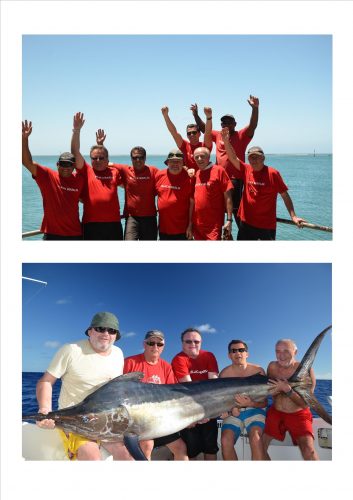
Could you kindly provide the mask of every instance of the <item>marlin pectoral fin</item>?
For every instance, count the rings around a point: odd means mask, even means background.
[[[131,455],[136,461],[147,460],[146,456],[145,456],[140,447],[137,435],[133,434],[125,434],[124,437],[124,443],[127,449]]]

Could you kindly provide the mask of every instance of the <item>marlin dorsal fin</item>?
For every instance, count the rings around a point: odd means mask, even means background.
[[[119,382],[134,381],[139,381],[143,379],[144,377],[144,373],[142,372],[133,372],[125,374],[119,376],[112,380],[118,380]]]

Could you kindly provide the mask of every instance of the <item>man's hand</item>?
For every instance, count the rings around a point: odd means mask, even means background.
[[[36,424],[37,426],[44,429],[54,429],[55,427],[55,421],[51,419],[43,419],[45,420],[37,421]],[[49,410],[46,408],[40,408],[38,412],[38,413],[45,414],[49,413]]]
[[[223,227],[223,237],[228,240],[229,239],[231,239],[232,227],[232,223],[231,221],[227,221]]]
[[[221,129],[221,134],[223,142],[229,141],[229,129],[226,127],[225,127]]]
[[[192,224],[193,223],[190,223],[187,228],[186,231],[186,236],[188,240],[192,240],[193,239]]]
[[[96,141],[97,145],[103,145],[106,138],[106,133],[105,135],[104,129],[98,129],[96,133]]]
[[[168,116],[169,110],[170,109],[166,106],[163,106],[161,109],[163,116]]]
[[[241,407],[248,407],[252,406],[252,402],[253,403],[250,397],[244,394],[238,394],[236,395],[235,396],[235,400],[237,404]]]
[[[32,122],[30,121],[24,120],[26,121],[22,122],[22,136],[24,139],[28,139],[32,132]]]
[[[303,227],[302,223],[304,222],[308,222],[304,219],[296,216],[292,216],[292,221],[296,224],[298,228],[302,228]]]
[[[270,387],[269,392],[273,395],[279,394],[281,392],[288,393],[291,389],[291,387],[286,380],[278,379],[269,379],[268,384]]]
[[[206,116],[207,119],[212,118],[212,108],[210,107],[204,107],[204,112]]]
[[[83,126],[85,122],[84,115],[83,113],[79,112],[78,112],[74,115],[73,122],[73,129],[76,130],[80,130]]]
[[[252,108],[258,108],[259,106],[259,99],[257,97],[250,95],[248,100],[247,100],[249,104]]]
[[[191,110],[193,115],[196,116],[194,115],[198,115],[198,107],[197,103],[193,103],[195,104],[191,104],[190,109]]]

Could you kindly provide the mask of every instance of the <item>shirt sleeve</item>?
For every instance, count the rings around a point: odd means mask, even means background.
[[[48,372],[56,378],[61,378],[67,371],[69,367],[71,359],[71,349],[69,344],[65,344],[63,347],[58,350],[47,369]]]
[[[275,170],[274,173],[274,177],[276,188],[278,193],[282,193],[288,191],[288,187],[287,186],[284,182],[279,172]]]
[[[247,126],[238,131],[238,136],[241,143],[246,147],[251,141],[253,137],[249,137],[247,133],[249,127]]]
[[[175,376],[176,377],[178,381],[182,378],[188,375],[190,375],[188,366],[187,365],[186,360],[184,357],[180,356],[176,356],[172,361],[172,366]]]
[[[216,359],[213,353],[209,353],[209,358],[208,371],[210,372],[214,372],[218,374],[219,372],[218,364]]]

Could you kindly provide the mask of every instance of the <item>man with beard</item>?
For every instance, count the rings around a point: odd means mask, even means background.
[[[58,404],[60,409],[72,406],[81,402],[90,394],[110,380],[122,374],[124,361],[121,349],[113,345],[115,341],[120,339],[119,325],[118,318],[110,312],[100,312],[94,315],[90,325],[85,332],[89,339],[66,344],[56,353],[47,370],[38,382],[36,392],[39,409],[39,413],[46,414],[52,411],[52,388],[59,377],[62,382]],[[60,429],[60,434],[63,440],[63,444],[70,460],[101,460],[100,447],[99,443],[70,432],[67,434]],[[122,442],[102,444],[113,456],[114,460],[133,460]],[[51,419],[46,419],[36,423],[40,428],[55,428],[55,422]]]

